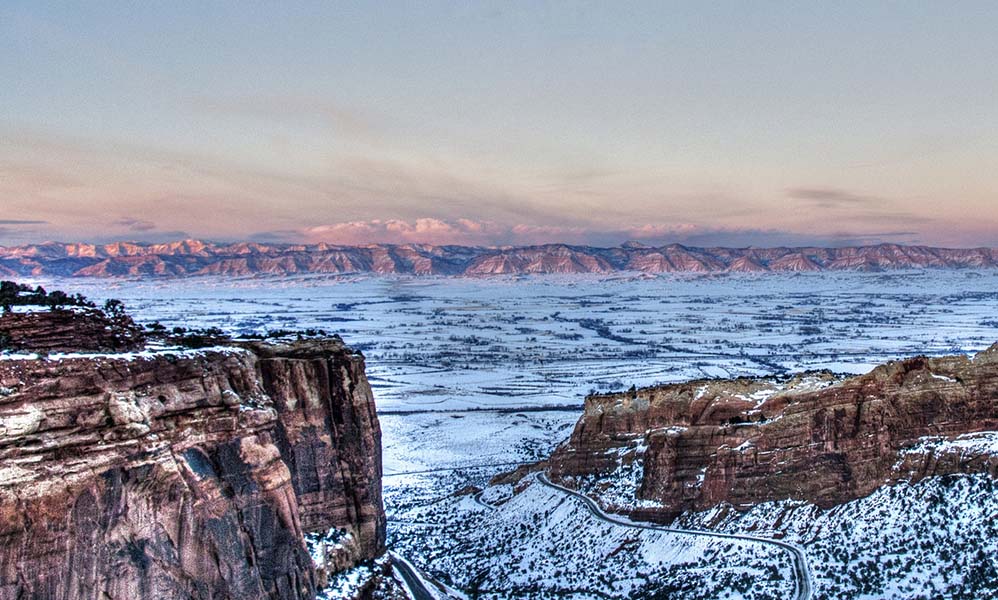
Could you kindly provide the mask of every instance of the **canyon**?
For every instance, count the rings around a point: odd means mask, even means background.
[[[632,272],[655,273],[748,273],[834,271],[873,271],[936,268],[995,268],[998,264],[998,248],[953,249],[894,244],[832,248],[816,247],[738,248],[698,248],[676,244],[654,247],[634,242],[611,248],[557,244],[521,247],[438,246],[423,244],[345,246],[330,244],[270,244],[247,242],[223,244],[194,240],[163,243],[121,242],[102,244],[52,242],[0,248],[0,276],[119,277],[153,277],[287,275],[311,273],[340,274],[355,273],[482,276],[557,273],[562,274]]]
[[[94,346],[74,347],[68,332],[92,315],[87,311],[55,310],[34,316],[7,314],[3,318],[22,326],[25,320],[44,321],[55,337],[44,356],[19,350],[0,361],[0,599],[121,598],[142,599],[220,598],[312,599],[334,572],[384,555],[386,520],[381,497],[381,433],[362,358],[336,337],[270,342],[240,342],[202,349],[148,348],[93,352]],[[311,534],[335,538],[335,543],[319,546],[315,565],[304,538]],[[75,335],[82,343],[90,338],[86,327]]]
[[[0,362],[0,598],[134,597],[379,599],[402,597],[386,545],[428,577],[488,600],[597,591],[611,597],[756,598],[789,597],[802,580],[775,546],[751,540],[761,536],[797,545],[812,564],[815,597],[904,597],[903,586],[924,590],[945,575],[952,597],[983,597],[995,577],[987,557],[993,556],[994,477],[998,474],[997,396],[998,348],[992,347],[992,273],[938,271],[926,273],[600,280],[591,293],[554,288],[540,277],[512,285],[493,279],[384,280],[374,277],[309,287],[305,279],[146,281],[74,280],[96,304],[61,306],[48,294],[40,307],[20,306],[39,292],[21,288],[0,321],[7,345]],[[639,523],[603,520],[580,499],[542,484],[540,468],[552,479]],[[458,352],[502,374],[464,382],[468,367],[431,362]],[[537,398],[579,398],[592,387],[585,404],[535,411],[523,404],[536,388]],[[831,354],[805,357],[804,325],[820,328]],[[637,346],[671,353],[644,379],[638,369],[650,359],[626,352]],[[111,294],[135,308],[136,322],[97,309]],[[669,533],[639,521],[735,535],[727,538]],[[459,410],[436,399],[492,401],[493,410]],[[858,378],[841,375],[851,349],[861,357]],[[738,345],[774,343],[788,344],[781,370],[776,348]],[[333,323],[350,344],[316,330]],[[532,362],[545,363],[557,377],[532,372]],[[364,571],[364,590],[343,584]],[[709,356],[708,343],[723,344],[725,356]],[[592,386],[585,377],[606,377],[606,385]],[[375,416],[371,384],[383,413]],[[381,509],[382,477],[389,516]],[[912,357],[874,367],[891,356]],[[504,365],[503,352],[521,361]],[[198,348],[180,342],[201,337]],[[515,290],[512,301],[496,291]]]

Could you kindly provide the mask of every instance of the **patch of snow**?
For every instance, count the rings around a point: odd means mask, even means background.
[[[866,497],[825,510],[806,502],[788,500],[754,505],[744,514],[723,505],[704,512],[683,514],[675,525],[699,529],[708,528],[727,533],[747,533],[781,538],[805,547],[815,578],[815,597],[866,600],[881,598],[963,597],[972,598],[992,597],[998,586],[998,519],[998,492],[994,479],[984,474],[932,477],[913,484],[904,482],[882,487]]]
[[[946,376],[937,374],[935,373],[931,373],[931,376],[935,379],[936,379],[948,382],[956,383],[958,381],[957,380],[951,377]]]
[[[695,487],[700,488],[702,487],[706,477],[707,466],[703,466],[698,472],[696,480]]]
[[[901,451],[900,456],[915,454],[932,454],[939,455],[949,453],[957,453],[963,456],[974,456],[987,454],[998,455],[998,432],[992,431],[963,434],[955,437],[935,436],[928,436],[921,438],[913,445]]]
[[[245,349],[229,346],[212,346],[198,349],[190,349],[178,347],[170,348],[159,348],[130,352],[95,352],[91,353],[81,352],[50,353],[42,355],[38,353],[0,353],[0,360],[19,361],[45,360],[51,362],[82,359],[101,359],[129,361],[158,358],[168,356],[179,358],[193,358],[203,356],[212,353],[235,354],[249,353]]]

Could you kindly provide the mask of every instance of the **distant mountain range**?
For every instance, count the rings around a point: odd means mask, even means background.
[[[874,271],[933,268],[995,268],[998,264],[998,248],[951,249],[893,244],[835,248],[808,247],[746,248],[699,248],[673,244],[656,248],[633,242],[611,248],[558,244],[495,248],[422,244],[346,246],[327,244],[275,244],[247,243],[219,244],[195,240],[154,244],[122,242],[101,245],[51,242],[13,247],[0,247],[0,276],[151,277],[282,275],[309,273],[343,274],[356,273],[481,276],[514,274],[643,272],[650,273],[796,272],[834,270]]]

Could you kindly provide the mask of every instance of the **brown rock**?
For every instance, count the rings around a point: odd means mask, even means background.
[[[370,390],[363,375],[363,361],[336,340],[215,351],[161,353],[129,359],[109,357],[0,361],[0,598],[74,599],[313,598],[316,587],[315,572],[302,538],[305,531],[335,527],[351,530],[362,542],[355,558],[373,558],[384,549],[384,516],[380,502],[380,436]],[[299,397],[308,407],[289,407]]]
[[[263,388],[272,400],[279,416],[276,441],[290,468],[305,531],[320,531],[348,524],[361,549],[361,557],[373,557],[383,552],[386,526],[381,495],[381,434],[372,393],[366,378],[363,357],[343,350],[341,342],[334,340],[291,345],[250,345],[261,357],[258,367]]]
[[[135,350],[143,347],[144,341],[141,329],[126,315],[112,317],[97,309],[74,307],[73,308],[43,309],[25,313],[0,313],[0,334],[5,340],[6,346],[12,349],[39,352],[114,352]]]
[[[642,389],[629,393],[591,396],[569,442],[557,450],[549,462],[552,478],[569,484],[584,477],[598,489],[612,484],[622,456],[641,461],[642,470],[637,499],[660,502],[661,509],[642,509],[641,515],[667,521],[685,510],[702,510],[726,501],[737,507],[787,498],[804,499],[825,508],[866,495],[888,482],[958,472],[985,472],[998,475],[998,461],[994,456],[953,453],[931,454],[903,452],[919,439],[930,436],[953,437],[969,433],[998,429],[998,345],[973,357],[914,358],[880,366],[867,375],[834,381],[830,374],[811,374],[780,383],[753,379],[700,381]]]

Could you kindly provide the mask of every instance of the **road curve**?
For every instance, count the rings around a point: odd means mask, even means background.
[[[438,600],[437,596],[428,590],[423,584],[421,579],[407,561],[401,559],[395,555],[393,555],[392,565],[402,577],[413,600]]]
[[[429,580],[428,576],[419,574],[415,566],[402,556],[393,551],[390,554],[393,566],[404,581],[406,586],[411,594],[412,600],[466,600],[466,597],[452,589],[436,581]],[[441,589],[436,590],[426,587],[427,580]]]
[[[810,600],[813,594],[812,577],[809,565],[804,551],[798,545],[774,539],[756,536],[674,528],[638,523],[611,515],[602,510],[596,502],[587,496],[575,490],[553,483],[543,474],[538,474],[538,481],[544,485],[570,495],[582,501],[595,517],[605,522],[628,527],[688,535],[748,541],[757,542],[776,546],[788,552],[792,558],[795,575],[795,591],[794,600]]]
[[[474,502],[481,506],[491,510],[495,510],[496,508],[495,506],[487,502],[482,499],[483,492],[480,491],[472,495]]]
[[[469,469],[495,467],[514,466],[521,466],[526,463],[520,462],[498,462],[496,463],[485,463],[456,466],[443,467],[430,469],[412,471],[383,473],[382,477],[384,478],[401,476],[450,472]]]

